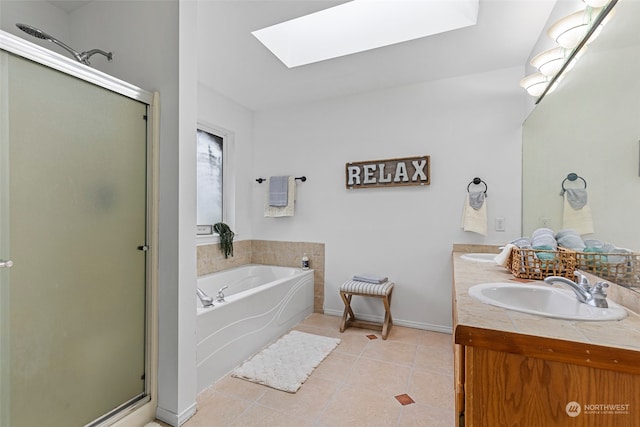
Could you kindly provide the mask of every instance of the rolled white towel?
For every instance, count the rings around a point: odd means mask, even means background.
[[[502,250],[494,259],[496,263],[497,264],[504,267],[507,267],[509,259],[512,249],[516,247],[516,246],[510,243],[509,242]]]

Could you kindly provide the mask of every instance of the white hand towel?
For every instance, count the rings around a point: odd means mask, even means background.
[[[475,232],[487,236],[487,217],[486,202],[477,210],[470,206],[469,194],[467,194],[465,200],[463,211],[462,222],[461,226],[465,232],[466,231]]]
[[[594,233],[594,229],[590,205],[589,206],[588,200],[581,209],[575,209],[571,206],[566,191],[564,195],[563,216],[563,222],[562,229],[572,229],[581,235]]]
[[[501,266],[506,267],[508,266],[508,261],[509,261],[512,249],[516,247],[514,244],[508,243],[503,249],[500,254],[496,255],[494,259],[496,263],[497,264]]]
[[[296,185],[294,176],[289,176],[288,179],[287,205],[281,207],[271,206],[269,202],[269,185],[267,185],[267,190],[265,195],[264,210],[264,217],[277,217],[294,216],[295,192]]]

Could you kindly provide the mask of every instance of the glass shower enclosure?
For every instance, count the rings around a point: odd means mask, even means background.
[[[38,51],[30,57],[21,53],[21,43],[5,33],[0,41],[8,42],[12,49],[0,51],[0,391],[0,425],[5,427],[102,425],[115,414],[148,400],[147,364],[148,228],[148,102],[124,94],[83,78],[83,73],[107,81],[106,77],[66,59],[54,59],[55,67],[38,63]]]

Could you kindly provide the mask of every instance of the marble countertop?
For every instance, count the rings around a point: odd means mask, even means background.
[[[467,261],[460,258],[463,252],[452,253],[455,307],[454,318],[454,329],[460,326],[503,332],[507,334],[519,334],[551,339],[616,348],[635,351],[640,351],[640,316],[628,309],[628,317],[619,321],[577,321],[549,318],[505,309],[482,303],[468,295],[468,289],[473,285],[490,282],[520,282],[507,269],[496,264]],[[626,307],[625,300],[619,300],[616,291],[610,294],[611,299]],[[543,281],[526,281],[532,284],[543,284]]]

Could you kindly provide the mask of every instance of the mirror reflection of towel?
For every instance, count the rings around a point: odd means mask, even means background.
[[[563,218],[562,229],[572,229],[581,235],[594,233],[594,229],[590,205],[588,203],[585,190],[580,189],[578,194],[574,189],[573,191],[567,190],[564,195]],[[575,209],[572,205],[577,206],[583,205],[580,209]]]
[[[475,232],[487,236],[487,214],[486,203],[482,203],[480,207],[476,210],[471,204],[471,200],[470,193],[468,193],[465,199],[463,210],[462,222],[461,226],[465,232],[466,231]],[[482,194],[484,197],[484,192],[477,192]],[[473,197],[477,202],[478,198]]]
[[[587,204],[588,198],[587,193],[585,189],[565,189],[567,200],[571,206],[575,210],[579,210]]]

